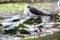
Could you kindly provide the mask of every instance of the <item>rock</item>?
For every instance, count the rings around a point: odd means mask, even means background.
[[[22,23],[27,24],[33,25],[32,24],[34,23],[34,19],[32,18],[29,19]],[[36,24],[40,24],[42,22],[41,17],[39,17],[35,19]]]
[[[1,23],[0,26],[3,26]]]
[[[32,34],[27,31],[23,29],[21,29],[20,32],[20,34]]]
[[[14,33],[18,30],[14,29],[9,29],[11,30],[4,30],[4,34],[7,34]]]
[[[15,19],[11,22],[15,22],[20,21],[20,19]]]

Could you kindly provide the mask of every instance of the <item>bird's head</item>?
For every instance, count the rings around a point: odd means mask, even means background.
[[[25,8],[31,8],[31,6],[27,4],[26,3]]]
[[[29,14],[30,11],[29,12],[30,8],[31,6],[27,4],[26,3],[24,10],[24,14],[26,15],[30,15],[30,12]]]

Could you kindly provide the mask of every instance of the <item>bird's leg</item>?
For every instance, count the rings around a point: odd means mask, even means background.
[[[36,27],[35,17],[34,20],[34,32]],[[35,31],[34,33],[34,40],[35,40]]]

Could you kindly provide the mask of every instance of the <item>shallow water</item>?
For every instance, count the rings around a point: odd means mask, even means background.
[[[4,17],[4,19],[0,20],[0,22],[3,26],[1,28],[0,26],[0,30],[4,30],[4,26],[10,25],[8,28],[5,29],[7,30],[15,28],[14,26],[18,26],[19,24],[24,22],[25,21],[31,17],[27,17],[23,15],[24,16],[22,16],[18,14],[12,14],[14,15],[10,14],[5,15],[7,14],[3,15],[2,17]],[[49,19],[51,17],[42,17],[42,23],[38,24],[36,27],[37,30],[37,26],[40,25],[41,25],[45,27],[52,26],[48,23],[50,23],[54,24],[54,22],[50,22]],[[5,37],[3,34],[0,34],[0,40],[14,40],[15,38],[16,37],[11,37],[9,36],[8,38],[7,34]],[[24,25],[30,27],[28,28],[23,28],[26,30],[30,32],[31,34],[34,34],[34,29],[34,25],[28,25],[24,24]],[[13,22],[12,21],[16,19],[21,19],[19,21]],[[2,31],[2,33],[3,33],[3,32]],[[6,38],[6,36],[7,36],[7,37]],[[32,32],[33,32],[33,33],[32,33]]]

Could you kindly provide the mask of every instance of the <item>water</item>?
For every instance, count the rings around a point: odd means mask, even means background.
[[[0,40],[5,40],[4,36],[0,34]]]
[[[0,27],[0,30],[4,30],[4,26],[6,26],[6,25],[10,25],[8,28],[6,28],[6,30],[13,29],[13,28],[16,28],[14,26],[18,26],[20,23],[22,23],[31,17],[27,17],[23,15],[22,17],[21,15],[18,14],[14,14],[12,15],[12,14],[8,14],[7,16],[6,15],[1,16],[4,17],[4,19],[0,20],[0,23],[3,25],[2,27]],[[49,21],[50,17],[46,17],[46,16],[42,17],[42,23],[39,24],[38,25],[36,25],[36,29],[35,30],[38,29],[37,26],[41,25],[45,27],[49,27],[50,26],[51,27],[52,26],[51,23],[54,24],[54,22],[51,22]],[[0,33],[0,40],[14,40],[18,38],[12,37],[11,36],[8,36],[7,35],[5,36],[3,34]],[[29,28],[24,28],[26,31],[30,32],[31,34],[34,34],[34,25],[26,25],[26,24],[23,25],[28,26]],[[15,19],[20,19],[19,21],[16,22],[12,22],[13,20],[15,20]],[[2,32],[3,33],[3,32]],[[6,36],[7,36],[7,37]]]

